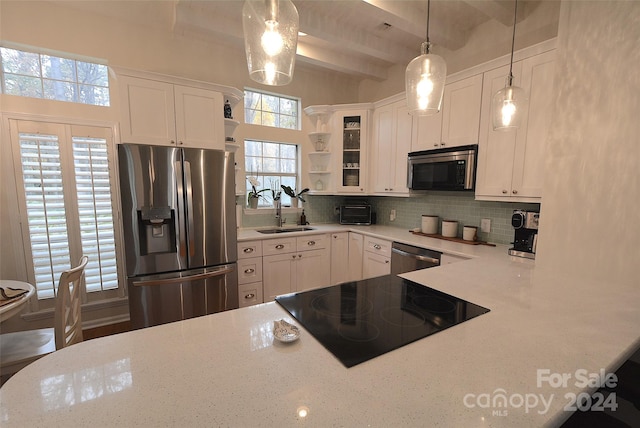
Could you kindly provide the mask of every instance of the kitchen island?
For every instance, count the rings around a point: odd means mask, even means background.
[[[530,261],[507,256],[505,246],[477,248],[444,241],[428,244],[471,258],[459,263],[408,273],[401,276],[488,308],[491,312],[347,369],[302,327],[300,340],[290,343],[275,342],[272,335],[273,321],[281,319],[298,324],[283,308],[273,302],[84,342],[51,354],[22,370],[0,389],[0,424],[4,427],[77,425],[108,426],[444,426],[556,426],[570,416],[564,409],[571,401],[571,394],[595,391],[596,387],[584,384],[583,377],[597,377],[616,370],[639,346],[640,289],[564,277],[561,272],[545,271]],[[409,234],[380,227],[367,230],[392,239]],[[407,237],[424,243],[430,238]]]

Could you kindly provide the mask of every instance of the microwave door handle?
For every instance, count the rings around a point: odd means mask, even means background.
[[[440,264],[440,260],[431,257],[414,254],[400,250],[396,248],[392,248],[392,252],[393,252],[406,257],[410,257],[420,261],[430,262],[431,263],[439,265]]]
[[[165,285],[186,282],[198,280],[207,279],[218,276],[222,276],[230,273],[234,271],[233,265],[227,265],[214,271],[191,275],[189,276],[182,276],[159,279],[154,279],[135,281],[131,282],[135,286],[152,286]]]

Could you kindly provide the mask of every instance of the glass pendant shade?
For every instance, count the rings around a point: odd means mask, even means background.
[[[422,44],[422,54],[411,61],[407,67],[405,75],[405,85],[408,109],[411,114],[422,116],[437,114],[441,108],[442,101],[446,77],[446,64],[443,58],[428,52],[428,42]]]
[[[291,82],[294,70],[298,36],[299,22],[298,12],[291,0],[246,0],[243,7],[243,29],[245,45],[245,51],[250,78],[255,81],[266,85],[277,86],[285,85]]]
[[[492,103],[492,119],[494,131],[504,131],[518,128],[520,125],[524,107],[526,103],[526,98],[525,91],[519,87],[508,84],[493,96]]]

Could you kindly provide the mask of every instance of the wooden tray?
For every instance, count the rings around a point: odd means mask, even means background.
[[[416,235],[445,240],[470,245],[485,245],[494,247],[497,245],[482,241],[467,241],[460,238],[445,237],[439,234],[426,234],[421,232],[417,232],[410,230],[410,232]]]

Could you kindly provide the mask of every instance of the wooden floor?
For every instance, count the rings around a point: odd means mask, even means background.
[[[131,330],[131,326],[129,321],[125,322],[103,326],[98,327],[90,329],[83,330],[83,340],[88,340],[129,331]]]

